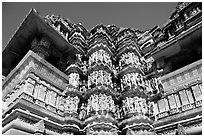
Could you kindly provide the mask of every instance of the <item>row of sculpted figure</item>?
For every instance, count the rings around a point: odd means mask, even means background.
[[[107,52],[102,49],[101,49],[97,51],[92,54],[89,58],[89,63],[88,61],[89,67],[94,65],[95,63],[99,63],[108,64],[111,68],[112,66],[112,61],[109,54]]]
[[[79,86],[80,82],[80,78],[78,73],[71,73],[68,77],[69,80],[68,83],[69,84],[76,88]]]
[[[152,92],[157,91],[157,93],[162,92],[163,92],[163,87],[161,82],[159,78],[152,78],[148,80],[146,80],[145,84],[146,82],[146,89],[148,92]]]
[[[67,111],[69,113],[75,113],[73,112],[77,113],[78,108],[78,104],[80,100],[79,99],[77,96],[73,97],[69,96],[66,98],[65,105],[65,111]]]
[[[105,130],[107,131],[103,130],[98,130],[100,131],[96,130],[95,130],[91,127],[90,127],[86,130],[86,134],[89,135],[118,135],[118,130],[115,128],[109,129],[111,130]]]
[[[89,97],[87,105],[82,106],[85,108],[86,108],[87,114],[89,114],[89,112],[94,111],[105,110],[109,112],[110,111],[114,113],[118,113],[121,111],[118,106],[116,106],[113,99],[111,95],[107,96],[106,94],[101,94],[101,93],[98,95],[94,94]],[[152,103],[151,103],[147,105],[146,100],[143,98],[142,98],[135,96],[134,98],[128,97],[124,100],[123,101],[123,111],[125,114],[130,113],[135,113],[135,112],[139,113],[143,115],[147,113],[153,114],[154,112],[154,107]],[[77,113],[78,105],[80,100],[79,99],[77,96],[73,97],[69,96],[65,99],[64,100],[64,108],[67,112],[72,113],[74,112]],[[47,93],[45,102],[48,102],[47,98],[48,99],[49,99],[50,104],[54,105],[56,101],[56,92],[52,91],[48,91]],[[41,99],[45,98],[46,88],[43,86],[37,85],[35,89],[33,90],[38,90],[38,98]],[[116,116],[119,117],[121,116]]]
[[[134,97],[126,97],[125,101],[124,99],[123,102],[123,111],[125,115],[129,113],[137,113],[141,115],[144,115],[148,113],[148,107],[145,99],[143,98],[141,98],[136,96]]]
[[[111,74],[103,70],[98,70],[100,71],[93,71],[88,77],[88,89],[89,89],[93,88],[90,86],[95,85],[101,84],[104,85],[108,85],[112,87],[113,87]]]
[[[136,55],[132,52],[127,52],[129,53],[125,53],[121,55],[121,60],[120,58],[119,65],[120,69],[124,68],[123,67],[123,66],[128,65],[136,65],[137,67],[141,66],[141,64],[138,56]]]
[[[121,87],[123,92],[123,88],[124,89],[128,87],[131,89],[133,88],[137,88],[138,84],[139,86],[143,86],[144,87],[145,86],[145,82],[143,76],[139,73],[130,73],[123,75],[123,77],[121,79]]]
[[[101,111],[106,110],[108,112],[110,111],[114,113],[116,109],[115,106],[114,101],[111,96],[107,96],[106,94],[102,94],[100,93],[99,95],[93,94],[95,95],[90,95],[92,96],[88,99],[87,110],[87,114],[90,114],[88,113],[93,111],[98,112],[99,110],[103,110]]]
[[[144,80],[144,77],[139,73],[130,73],[123,75],[123,77],[121,79],[121,87],[122,91],[127,88],[134,89],[132,88],[136,88],[139,86],[145,87],[149,92],[155,91],[155,90],[159,91],[159,84],[161,84],[161,83],[158,79],[154,78],[148,80]],[[104,85],[108,85],[112,87],[113,87],[112,79],[111,74],[103,70],[98,70],[100,71],[93,71],[88,77],[88,84],[87,82],[88,89],[91,89],[92,87],[92,85],[97,85],[99,84]],[[78,73],[71,73],[68,77],[69,79],[68,83],[74,87],[77,88],[80,86],[81,82],[80,83],[80,78]]]
[[[111,96],[107,96],[106,94],[101,94],[101,93],[98,95],[94,94],[88,99],[88,103],[82,103],[82,105],[80,108],[79,118],[82,119],[83,119],[88,115],[94,114],[98,114],[99,111],[106,111],[116,119],[123,119],[125,115],[132,113],[137,115],[135,116],[140,116],[144,117],[147,116],[151,116],[155,115],[155,109],[154,104],[153,102],[149,102],[147,103],[145,99],[136,96],[134,97],[125,97],[127,98],[121,101],[123,102],[121,108],[119,105],[115,105],[114,101]]]

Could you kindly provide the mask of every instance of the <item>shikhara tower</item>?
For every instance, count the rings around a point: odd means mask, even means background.
[[[75,24],[66,19],[54,15],[41,17],[33,8],[20,27],[3,52],[3,57],[9,60],[3,62],[3,75],[6,76],[3,82],[3,134],[10,134],[14,133],[19,134],[105,134],[111,135],[124,134],[128,135],[135,134],[157,134],[153,125],[158,113],[155,105],[165,92],[159,78],[161,75],[155,71],[154,58],[145,56],[154,50],[156,46],[165,42],[170,38],[169,31],[164,31],[157,26],[150,30],[146,31],[141,31],[129,28],[121,28],[114,25],[97,25],[88,32],[81,24]],[[180,134],[184,134],[181,125],[179,125]]]

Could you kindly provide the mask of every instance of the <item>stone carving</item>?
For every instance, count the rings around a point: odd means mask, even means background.
[[[122,35],[117,37],[116,43],[118,43],[125,38],[130,36],[134,36],[133,35],[130,31],[125,31]]]
[[[83,93],[85,93],[87,89],[86,86],[87,84],[83,82],[83,86],[82,84],[79,91]]]
[[[150,95],[158,94],[159,93],[163,93],[164,91],[163,92],[163,87],[159,78],[152,78],[145,81],[145,83],[146,87],[148,92],[152,94]]]
[[[112,87],[113,89],[113,82],[112,84],[111,74],[103,70],[98,70],[100,71],[93,71],[88,77],[88,89],[92,88],[93,85],[107,85]]]
[[[80,80],[79,75],[78,73],[71,73],[71,75],[70,73],[68,77],[69,81],[68,79],[68,84],[74,86],[72,87],[78,88],[79,84],[80,81],[78,80]]]
[[[32,84],[28,83],[27,83],[23,86],[25,86],[24,92],[28,93],[29,95],[33,95],[33,91],[34,87]]]
[[[107,52],[102,49],[100,49],[98,50],[92,54],[91,55],[89,58],[89,63],[88,61],[89,67],[90,67],[94,65],[95,64],[99,63],[108,64],[108,67],[109,65],[112,69],[112,61],[110,56]],[[102,44],[104,43],[99,43]]]
[[[49,16],[51,15],[46,15],[48,16],[44,17],[45,21],[55,30],[67,41],[68,41],[68,33],[71,31],[72,27],[72,23],[67,19],[62,18],[58,16],[53,15]]]
[[[84,74],[88,73],[87,72],[87,68],[88,66],[86,61],[83,61],[81,65],[81,68]]]
[[[116,105],[115,110],[116,108],[115,113],[115,119],[121,119],[122,117],[121,108],[120,110],[119,105]]]
[[[94,130],[93,128],[89,128],[86,130],[86,134],[89,135],[118,135],[117,131],[118,133],[117,129],[113,128],[110,130],[109,131],[101,130],[97,131],[99,130]]]
[[[30,95],[32,95],[36,100],[37,98],[37,102],[36,103],[38,102],[39,104],[39,102],[44,104],[43,107],[44,105],[45,107],[45,103],[52,106],[53,107],[59,108],[60,104],[60,102],[62,99],[61,95],[59,98],[57,94],[61,91],[60,90],[52,86],[45,81],[44,81],[40,79],[38,78],[40,77],[36,77],[35,87],[33,86],[34,87],[33,92],[30,91]],[[27,81],[30,83],[30,82],[35,82],[28,79]],[[30,90],[25,90],[28,92]],[[28,84],[30,85],[32,84]]]
[[[125,115],[131,113],[133,113],[137,115],[143,116],[148,113],[148,107],[145,99],[143,98],[142,98],[135,96],[136,97],[131,98],[133,97],[126,97],[126,99],[121,101],[124,103],[123,104],[123,111]]]
[[[65,105],[65,111],[71,114],[72,113],[77,113],[78,107],[79,99],[76,95],[75,97],[68,96],[65,101],[64,107]]]
[[[84,120],[86,116],[86,111],[87,111],[86,107],[84,103],[82,103],[82,105],[80,109],[79,119],[80,118],[82,120]]]
[[[66,88],[65,82],[66,80],[62,77],[55,73],[52,72],[54,71],[48,70],[48,68],[41,63],[37,62],[35,62],[35,70],[42,75],[47,79],[48,79],[58,86],[65,88]]]
[[[40,89],[40,85],[38,84],[36,84],[34,91],[34,96],[33,94],[34,98],[37,98],[38,97],[38,93]]]
[[[120,58],[119,65],[120,69],[121,69],[126,66],[129,65],[134,65],[139,68],[139,67],[141,64],[139,59],[137,55],[136,55],[132,52],[127,52],[129,53],[125,53],[121,55],[121,60]]]
[[[45,134],[45,127],[44,122],[45,121],[41,120],[40,121],[35,124],[34,123],[34,128],[35,134]]]
[[[42,101],[46,100],[45,99],[47,88],[44,86],[40,84],[39,86],[38,99]]]
[[[176,132],[176,135],[186,135],[185,130],[185,128],[180,124],[178,124]]]
[[[78,62],[81,63],[82,61],[82,55],[80,54],[76,54]]]
[[[130,73],[123,75],[123,77],[121,79],[121,87],[122,91],[126,89],[133,89],[138,87],[139,86],[145,87],[145,83],[142,75],[138,73]]]
[[[106,94],[102,94],[100,93],[99,95],[93,94],[95,95],[90,95],[92,96],[88,99],[87,110],[87,114],[88,114],[93,111],[95,111],[97,114],[99,110],[102,110],[102,112],[106,110],[106,112],[111,112],[115,113],[116,110],[114,102],[111,96],[107,96]]]
[[[49,57],[49,49],[51,44],[47,38],[43,37],[40,41],[36,38],[32,41],[31,45],[31,49],[35,52],[41,57],[44,59],[47,59],[45,58]]]
[[[50,105],[55,106],[56,99],[57,93],[54,91],[50,91],[50,99],[49,103]]]
[[[128,128],[126,132],[126,135],[154,135],[156,134],[152,131],[147,131],[146,129],[144,130],[139,130],[141,129],[137,130],[133,130],[129,128]]]
[[[181,10],[190,4],[192,2],[179,2],[177,8],[179,12]]]

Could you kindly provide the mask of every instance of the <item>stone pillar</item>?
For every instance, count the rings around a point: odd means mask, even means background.
[[[37,54],[44,59],[48,58],[49,56],[49,50],[51,43],[48,39],[47,37],[42,37],[40,40],[36,38],[32,41],[31,46],[31,50],[32,50]]]

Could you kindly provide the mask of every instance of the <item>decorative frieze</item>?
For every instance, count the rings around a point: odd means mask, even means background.
[[[88,115],[93,112],[95,113],[99,113],[99,111],[102,111],[102,113],[106,111],[106,112],[110,112],[115,113],[116,109],[114,102],[114,101],[111,96],[107,96],[106,94],[101,94],[101,93],[98,95],[94,94],[93,96],[92,94],[88,100],[87,109],[87,113]]]
[[[58,74],[53,72],[53,71],[48,69],[47,67],[42,64],[37,62],[35,62],[35,71],[36,71],[41,75],[45,77],[43,78],[49,79],[47,80],[51,81],[59,86],[64,88],[65,90],[66,86],[65,82],[66,80],[64,78],[59,76]]]
[[[149,79],[145,81],[147,92],[151,94],[149,95],[155,95],[161,92],[164,92],[162,84],[160,80],[160,78],[153,78]]]
[[[121,87],[122,91],[129,89],[137,89],[139,85],[140,86],[145,87],[145,84],[143,76],[139,73],[135,72],[137,73],[130,73],[123,75],[123,77],[121,79]]]
[[[96,130],[95,130],[91,127],[86,129],[86,134],[89,135],[118,135],[118,130],[114,128],[112,128],[112,129],[107,131],[105,130],[98,130],[100,131]]]
[[[136,115],[143,116],[141,115],[146,115],[148,112],[148,107],[145,99],[143,98],[141,98],[136,96],[134,97],[126,97],[125,100],[122,100],[123,104],[122,110],[123,108],[124,115],[127,115],[132,113]]]
[[[112,68],[112,61],[110,56],[107,52],[102,49],[100,49],[98,50],[89,56],[89,63],[88,61],[89,67],[96,65],[94,64],[100,64],[101,63],[106,64]]]
[[[142,130],[131,130],[129,127],[126,132],[126,135],[156,135],[156,133],[152,132],[154,131]]]
[[[28,94],[27,95],[24,91],[20,96],[20,98],[22,98],[32,103],[34,102],[34,100],[32,96]]]
[[[122,54],[120,58],[119,63],[120,70],[125,67],[129,65],[133,65],[138,68],[142,65],[141,64],[138,56],[136,55],[134,54],[136,53],[130,52]]]
[[[103,70],[99,70],[97,71],[93,71],[88,77],[88,89],[90,89],[98,85],[105,85],[109,86],[113,88],[113,86],[111,74]]]
[[[65,112],[71,114],[71,113],[75,113],[78,114],[77,109],[78,111],[78,105],[80,100],[79,99],[76,95],[75,97],[68,96],[65,101],[64,108],[65,106]]]

